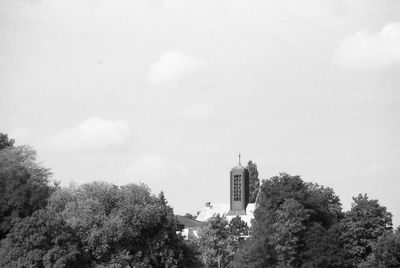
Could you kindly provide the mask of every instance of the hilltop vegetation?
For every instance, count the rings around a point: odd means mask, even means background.
[[[162,192],[155,196],[146,185],[133,184],[118,186],[102,182],[62,187],[49,183],[50,170],[37,163],[34,150],[26,146],[14,146],[14,141],[0,132],[0,267],[238,267],[400,267],[400,232],[392,229],[392,215],[378,201],[361,194],[354,198],[351,210],[343,213],[339,197],[331,189],[312,183],[306,183],[298,176],[293,176],[283,173],[259,184],[257,168],[251,161],[252,193],[259,192],[254,220],[250,229],[238,217],[230,222],[222,215],[217,215],[202,225],[198,239],[187,241],[180,235],[180,225]]]

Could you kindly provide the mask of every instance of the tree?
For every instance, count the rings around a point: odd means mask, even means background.
[[[270,245],[266,239],[259,239],[253,236],[238,245],[239,247],[234,257],[232,264],[233,267],[238,268],[254,268],[275,267],[275,257],[273,254],[273,250]]]
[[[366,260],[359,265],[359,267],[364,268],[376,268],[374,267],[383,268],[393,268],[400,267],[400,234],[398,231],[394,232],[390,231],[386,231],[383,235],[379,237],[377,241],[374,245],[372,249],[372,254],[370,254]]]
[[[123,267],[164,267],[189,266],[193,261],[190,248],[177,232],[180,230],[172,209],[168,205],[163,193],[158,196],[151,195],[148,186],[131,184],[120,187],[104,183],[97,182],[80,186],[74,186],[56,191],[49,200],[49,209],[61,215],[80,239],[84,251],[88,253],[93,265]]]
[[[233,259],[235,253],[238,245],[232,234],[230,233],[228,221],[225,216],[221,216],[218,214],[209,219],[202,226],[199,233],[199,238],[198,243],[202,258],[205,267],[228,267]]]
[[[277,258],[278,265],[284,267],[297,267],[301,264],[299,256],[301,247],[303,246],[303,238],[306,228],[304,223],[309,217],[309,212],[306,211],[301,203],[293,199],[286,199],[279,209],[275,213],[276,221],[272,227],[274,231],[271,237],[271,241],[274,246]]]
[[[251,161],[249,161],[247,167],[247,168],[249,172],[249,188],[250,192],[249,197],[249,202],[251,203],[255,203],[257,196],[259,188],[260,180],[259,182],[258,174],[257,165]]]
[[[9,146],[0,150],[0,239],[4,238],[13,226],[14,222],[23,217],[30,216],[33,212],[46,206],[47,200],[54,188],[49,186],[48,179],[51,173],[48,169],[43,167],[36,162],[36,152],[28,146]]]
[[[247,236],[249,233],[249,228],[247,224],[247,223],[242,220],[241,220],[240,216],[235,216],[237,217],[232,218],[228,226],[230,234],[234,236],[235,237]]]
[[[12,147],[13,146],[15,141],[13,140],[15,139],[9,139],[7,134],[3,133],[0,132],[0,150],[4,149],[8,147]]]
[[[241,248],[235,259],[235,266],[240,267],[299,267],[306,264],[311,264],[317,267],[345,267],[343,259],[316,258],[313,254],[327,249],[319,236],[312,236],[313,232],[319,231],[320,235],[324,234],[324,241],[328,241],[326,236],[331,233],[342,217],[340,200],[334,193],[332,189],[323,187],[316,184],[306,183],[298,176],[291,176],[282,172],[280,175],[264,181],[260,188],[255,215],[252,225],[252,238],[246,242],[246,247]],[[340,239],[332,239],[330,252],[340,252]]]
[[[198,215],[193,215],[189,213],[186,213],[184,216],[184,217],[189,219],[196,220],[197,216]]]
[[[14,226],[5,239],[0,242],[0,267],[88,267],[89,261],[85,253],[82,249],[79,239],[61,216],[48,210],[37,210],[30,217],[26,217]]]
[[[303,261],[303,267],[353,267],[351,261],[346,258],[346,252],[343,248],[343,245],[340,239],[341,230],[338,224],[332,225],[327,229],[318,223],[313,223],[306,231],[304,235],[304,248],[301,250],[300,257]]]
[[[392,230],[392,216],[390,212],[387,212],[386,207],[379,205],[378,200],[370,200],[366,194],[362,195],[360,193],[357,197],[353,197],[354,203],[353,203],[350,211],[345,213],[345,216],[340,225],[343,231],[342,236],[345,248],[348,252],[350,258],[353,259],[354,265],[357,265],[366,260],[368,256],[372,253],[374,243],[378,240],[378,238],[388,230]]]

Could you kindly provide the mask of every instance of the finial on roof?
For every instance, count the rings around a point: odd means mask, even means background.
[[[241,156],[240,152],[238,156],[239,158],[239,165],[241,165]]]

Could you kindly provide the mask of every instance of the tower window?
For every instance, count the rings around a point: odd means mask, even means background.
[[[241,201],[241,188],[242,184],[241,179],[241,175],[234,175],[233,188],[233,197],[234,201]]]

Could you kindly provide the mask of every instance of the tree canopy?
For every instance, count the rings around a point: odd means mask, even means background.
[[[390,231],[385,231],[377,240],[374,244],[372,248],[372,252],[358,267],[365,268],[393,268],[400,267],[400,235],[399,231],[394,232]]]
[[[361,195],[361,194],[353,198],[354,202],[352,205],[351,210],[345,213],[345,217],[340,224],[342,231],[342,237],[344,244],[349,256],[353,261],[356,266],[365,260],[371,253],[375,243],[379,237],[385,233],[385,231],[392,229],[392,217],[391,213],[387,211],[385,207],[379,205],[378,200],[370,200],[367,195]]]
[[[3,133],[0,132],[0,150],[5,149],[3,148],[11,147],[13,146],[15,141],[13,140],[15,139],[9,139],[7,134]]]
[[[0,150],[0,239],[5,237],[12,227],[15,221],[24,217],[29,216],[35,211],[46,206],[47,200],[54,188],[49,186],[49,177],[51,174],[49,169],[43,167],[36,161],[36,152],[28,146],[9,146]]]
[[[201,254],[202,260],[205,267],[229,267],[237,249],[238,243],[231,232],[230,233],[229,223],[225,216],[221,216],[218,214],[212,217],[203,224],[200,230],[199,238],[198,243]]]
[[[59,189],[53,193],[46,209],[41,210],[17,224],[1,245],[0,253],[9,256],[3,259],[10,264],[21,263],[41,267],[53,267],[58,263],[62,263],[61,267],[70,267],[71,263],[78,261],[99,267],[182,267],[189,266],[193,259],[188,258],[190,250],[178,233],[178,224],[172,210],[168,205],[162,193],[158,196],[151,195],[147,186],[131,184],[120,187],[106,183],[95,182],[79,186],[73,185],[67,188]],[[20,258],[21,253],[25,258]],[[32,242],[27,244],[23,241]]]
[[[26,217],[14,226],[6,239],[1,240],[0,249],[0,267],[87,267],[89,264],[89,259],[82,247],[79,239],[74,231],[59,214],[58,214],[45,209],[36,211],[30,217]]]
[[[249,228],[247,224],[247,223],[242,220],[241,220],[240,216],[237,215],[237,216],[231,219],[228,226],[230,234],[231,234],[236,237],[241,237],[249,235]]]
[[[315,249],[314,247],[324,245],[326,241],[315,241],[319,239],[329,239],[331,233],[331,228],[335,228],[342,216],[341,211],[341,205],[339,199],[330,188],[325,188],[316,184],[306,183],[298,176],[291,176],[282,172],[280,175],[264,181],[260,188],[260,192],[252,228],[252,238],[247,241],[248,246],[242,249],[235,261],[238,267],[266,267],[270,266],[299,267],[305,264],[322,265],[342,267],[345,265],[336,259],[322,259],[312,253],[327,251],[328,247]],[[340,253],[340,240],[330,239],[330,253]],[[313,232],[318,232],[320,236],[310,239]],[[248,259],[249,255],[254,257]]]
[[[151,195],[149,188],[144,185],[131,184],[120,187],[106,183],[96,182],[88,184],[61,189],[54,193],[49,202],[49,209],[62,215],[68,224],[76,233],[80,239],[84,250],[97,265],[140,265],[152,267],[170,267],[186,265],[190,261],[184,258],[186,248],[182,237],[176,233],[180,230],[172,209],[168,206],[162,192],[159,196]]]
[[[249,202],[251,203],[255,203],[257,196],[259,188],[260,182],[258,176],[258,174],[257,165],[250,160],[248,163],[247,168],[249,172],[249,188],[250,192],[249,197]]]

